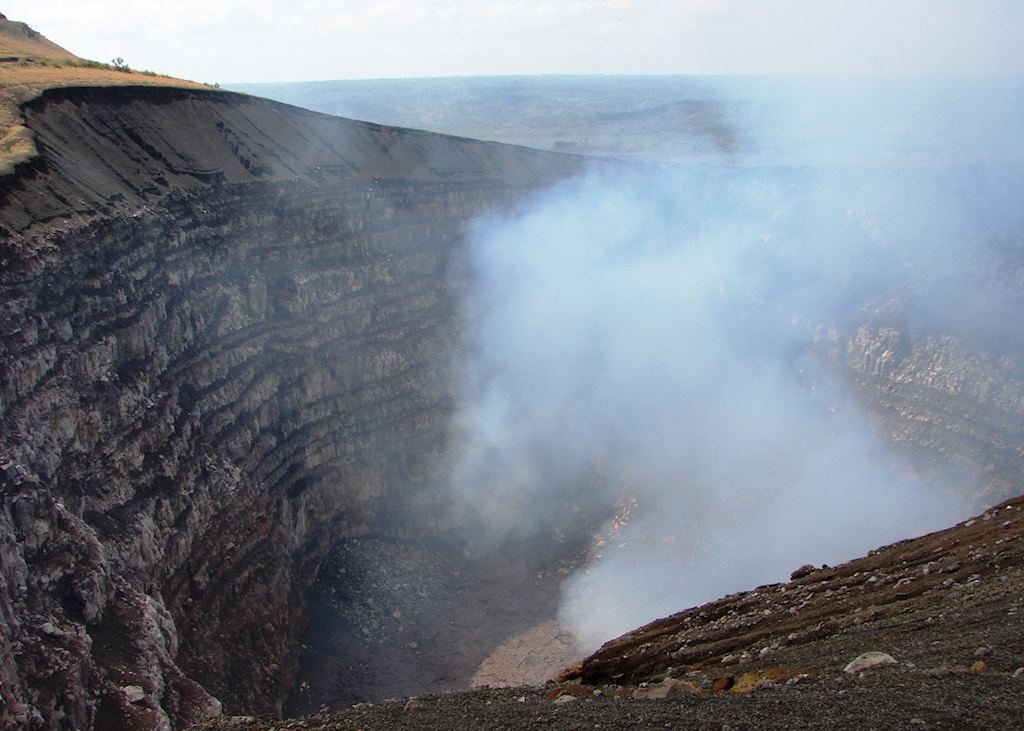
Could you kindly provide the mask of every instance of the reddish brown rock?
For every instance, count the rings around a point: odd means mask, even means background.
[[[722,692],[730,690],[736,683],[734,676],[719,676],[714,679],[712,683],[712,690],[715,692]]]

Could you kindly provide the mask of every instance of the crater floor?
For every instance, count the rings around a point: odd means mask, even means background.
[[[499,686],[541,683],[578,658],[570,638],[559,631],[553,619],[557,611],[561,583],[575,563],[569,554],[555,558],[522,558],[524,552],[498,551],[476,554],[438,544],[413,543],[380,536],[367,536],[338,541],[322,566],[310,595],[310,620],[303,642],[299,679],[284,712],[288,717],[314,713],[323,708],[341,710],[355,703],[466,689],[472,684]]]

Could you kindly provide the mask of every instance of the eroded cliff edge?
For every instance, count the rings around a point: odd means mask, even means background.
[[[505,206],[577,169],[577,160],[509,147],[343,120],[233,94],[162,89],[55,89],[23,110],[36,137],[41,155],[4,182],[0,199],[0,333],[0,463],[2,470],[0,609],[0,723],[86,728],[179,726],[216,712],[220,701],[229,709],[274,712],[294,675],[306,588],[330,539],[367,532],[385,519],[390,531],[401,530],[402,503],[416,499],[428,458],[440,443],[448,410],[443,371],[454,302],[446,273],[449,258],[473,217]]]

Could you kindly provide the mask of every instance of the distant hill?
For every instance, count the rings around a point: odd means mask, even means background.
[[[50,40],[24,23],[10,20],[0,14],[0,61],[9,63],[24,59],[43,59],[78,60],[78,57]]]
[[[727,120],[713,90],[702,80],[695,77],[637,77],[547,76],[539,77],[467,77],[233,85],[234,89],[342,116],[559,151],[644,159],[690,159],[732,151],[736,144],[736,133]]]
[[[558,151],[661,162],[727,162],[749,164],[897,164],[940,164],[950,159],[1000,163],[1024,160],[1024,144],[1019,136],[1009,141],[1005,130],[1024,129],[1024,80],[1020,77],[844,77],[558,76],[523,76],[361,80],[231,85],[233,89],[341,116]]]

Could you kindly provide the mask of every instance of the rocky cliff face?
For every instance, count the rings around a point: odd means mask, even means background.
[[[0,213],[3,229],[0,317],[0,462],[2,466],[0,613],[0,724],[9,725],[128,728],[179,726],[226,708],[271,712],[278,708],[295,673],[306,589],[331,539],[363,533],[385,518],[392,531],[423,484],[426,460],[440,445],[448,407],[443,373],[453,305],[445,269],[470,220],[574,170],[571,158],[335,119],[236,95],[166,90],[112,89],[52,92],[24,111],[42,155],[4,183]]]
[[[834,361],[853,377],[870,408],[877,414],[893,439],[919,455],[922,468],[959,472],[976,510],[1020,493],[1024,467],[1024,370],[1019,358],[992,348],[970,343],[949,333],[923,332],[907,326],[899,327],[875,324],[859,324],[844,333],[819,327],[814,340],[826,347]]]

